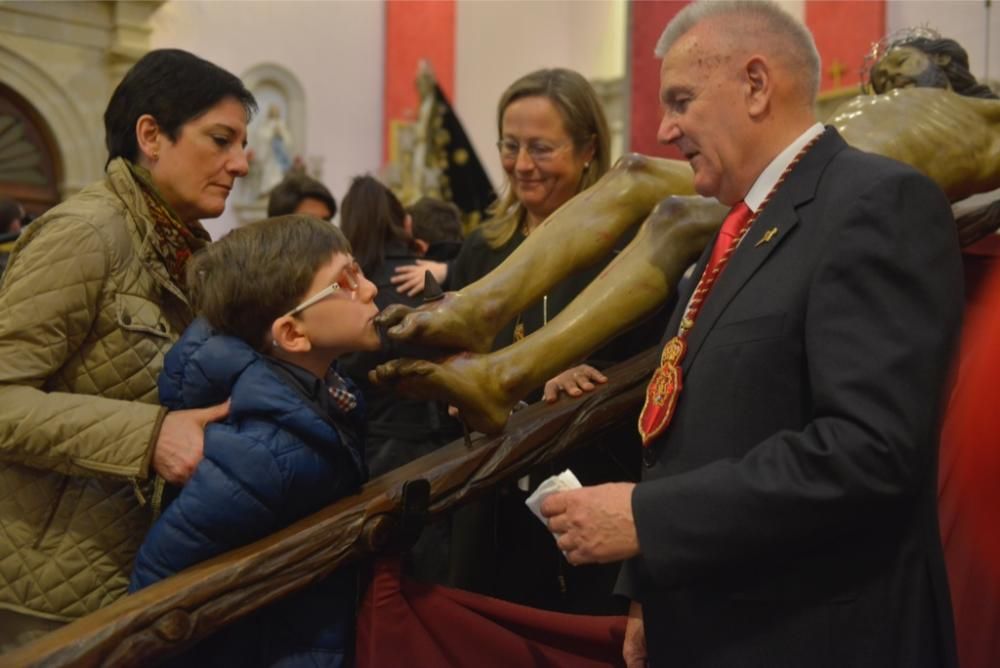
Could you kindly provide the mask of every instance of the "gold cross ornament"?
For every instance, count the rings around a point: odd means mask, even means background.
[[[832,79],[833,83],[833,89],[837,89],[841,87],[842,83],[842,78],[847,70],[846,66],[838,60],[834,58],[828,70],[828,73]]]

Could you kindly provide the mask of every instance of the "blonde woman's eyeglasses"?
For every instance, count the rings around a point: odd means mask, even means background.
[[[534,162],[541,163],[549,161],[560,151],[566,147],[572,145],[572,142],[565,142],[560,144],[554,145],[538,141],[532,141],[524,145],[512,139],[501,139],[497,144],[501,159],[505,161],[515,161],[519,156],[522,146],[529,156]]]

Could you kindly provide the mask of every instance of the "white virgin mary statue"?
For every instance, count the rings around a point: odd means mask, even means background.
[[[268,116],[261,124],[257,131],[255,139],[256,151],[260,166],[259,179],[259,192],[265,197],[274,186],[281,181],[292,165],[292,160],[290,156],[290,149],[292,142],[292,136],[281,116],[281,111],[277,105],[271,105],[268,110]]]

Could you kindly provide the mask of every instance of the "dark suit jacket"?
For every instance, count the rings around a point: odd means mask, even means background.
[[[940,405],[962,306],[960,260],[954,224],[946,198],[931,181],[902,164],[852,149],[829,128],[776,193],[725,269],[690,334],[677,413],[665,434],[650,446],[655,459],[631,498],[642,553],[624,567],[618,590],[641,602],[652,665],[775,668],[952,666],[955,662],[952,622],[936,520],[935,479]],[[674,334],[694,281],[668,324],[668,337]],[[770,242],[757,245],[765,230],[778,230]]]

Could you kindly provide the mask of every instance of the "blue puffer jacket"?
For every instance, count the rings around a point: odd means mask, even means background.
[[[167,355],[159,382],[161,403],[172,410],[210,406],[231,398],[230,416],[223,422],[207,425],[203,459],[192,477],[150,531],[137,554],[129,591],[140,589],[202,561],[264,537],[337,500],[357,491],[365,478],[362,441],[363,407],[357,408],[325,418],[314,405],[259,354],[239,339],[215,334],[201,319],[192,324]],[[345,568],[316,585],[280,600],[196,647],[198,658],[219,665],[348,666],[353,655],[356,572]]]

